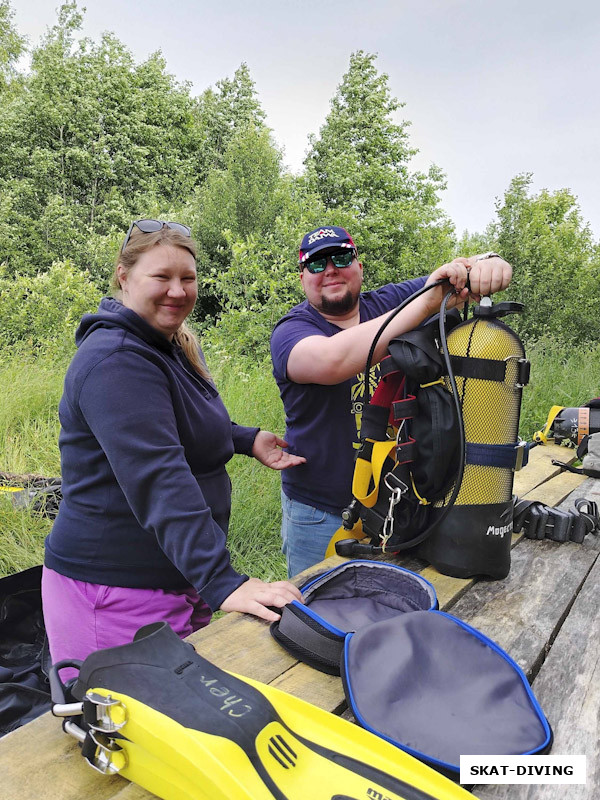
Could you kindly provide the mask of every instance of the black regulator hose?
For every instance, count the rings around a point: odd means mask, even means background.
[[[378,342],[386,328],[397,315],[402,310],[408,305],[420,296],[428,291],[448,282],[448,279],[443,278],[424,286],[401,303],[388,317],[383,323],[375,335],[368,354],[364,375],[364,399],[368,398],[370,394],[369,378],[374,352]],[[449,294],[453,294],[452,290]]]
[[[464,473],[466,452],[464,423],[459,397],[447,344],[446,323],[447,303],[457,293],[452,288],[444,297],[440,308],[439,323],[440,343],[454,403],[459,431],[459,469],[450,498],[439,517],[423,531],[411,540],[401,543],[388,552],[395,553],[414,547],[424,541],[429,535],[435,526],[439,525],[444,520],[455,503],[460,489]],[[400,311],[416,298],[427,291],[447,282],[447,279],[441,279],[431,284],[426,286],[408,298],[390,314],[376,333],[369,351],[365,368],[364,398],[370,397],[369,377],[375,348],[385,328]],[[384,552],[381,546],[372,545],[372,553],[378,553]]]

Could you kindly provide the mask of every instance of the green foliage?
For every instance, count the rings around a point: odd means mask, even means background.
[[[244,239],[236,239],[228,233],[229,262],[225,268],[211,270],[210,283],[222,310],[216,328],[206,329],[205,334],[215,346],[230,350],[237,355],[245,355],[260,359],[268,354],[270,333],[276,321],[294,305],[304,299],[299,279],[298,260],[298,246],[303,234],[318,223],[314,221],[320,217],[321,202],[299,181],[285,177],[281,182],[281,205],[270,230],[261,236],[250,235]]]
[[[417,151],[409,147],[407,129],[409,122],[393,123],[392,115],[404,105],[390,95],[387,75],[376,73],[375,56],[358,51],[351,55],[349,68],[331,102],[331,110],[318,138],[312,137],[312,148],[305,162],[314,177],[317,189],[328,209],[353,209],[358,217],[366,217],[381,198],[394,199],[398,190],[410,187],[410,178],[406,164]]]
[[[87,38],[75,40],[83,20],[75,2],[62,5],[56,24],[33,52],[31,73],[6,103],[0,123],[0,234],[0,257],[10,272],[33,273],[67,257],[86,266],[99,284],[106,283],[113,257],[106,245],[120,238],[132,218],[147,215],[153,206],[169,211],[180,209],[214,164],[220,164],[229,140],[241,125],[253,120],[260,124],[263,117],[245,64],[230,81],[222,81],[212,95],[217,113],[211,115],[210,101],[191,98],[188,83],[178,83],[168,72],[159,52],[137,65],[128,50],[113,34],[105,33],[97,43]]]
[[[51,477],[60,475],[58,443],[59,424],[57,411],[67,359],[50,360],[46,355],[37,357],[2,346],[0,365],[0,395],[2,399],[0,406],[0,471],[15,474],[35,474]],[[43,542],[51,527],[51,520],[25,508],[13,508],[10,494],[0,490],[0,575],[10,574],[43,562]]]
[[[467,257],[475,254],[488,252],[493,250],[496,245],[490,225],[484,233],[472,233],[465,231],[456,244],[453,254],[454,257],[461,256]]]
[[[223,79],[217,82],[215,88],[208,88],[198,99],[196,107],[196,118],[203,137],[203,144],[199,162],[201,177],[206,178],[210,170],[226,168],[225,153],[232,138],[243,128],[264,128],[265,115],[258,100],[254,84],[246,64],[242,63],[235,73],[232,79]]]
[[[59,427],[57,410],[67,361],[64,357],[51,360],[45,356],[36,358],[21,352],[3,349],[3,359],[0,363],[0,390],[3,401],[0,405],[0,471],[18,474],[32,473],[51,477],[60,474],[59,452],[57,446]]]
[[[92,282],[87,272],[77,270],[70,261],[54,263],[47,272],[42,272],[32,277],[24,275],[7,275],[5,269],[0,266],[0,305],[2,312],[0,319],[0,351],[6,355],[13,348],[59,352],[70,352],[74,347],[74,332],[83,313],[94,311],[100,298],[100,292]]]
[[[583,223],[576,199],[566,188],[551,193],[545,190],[534,196],[528,195],[532,176],[525,173],[514,178],[502,201],[497,204],[498,221],[489,228],[495,240],[492,248],[497,250],[513,265],[514,273],[512,282],[507,292],[508,296],[525,303],[526,313],[522,319],[515,320],[515,327],[527,338],[553,337],[565,342],[596,342],[600,336],[600,251],[593,241],[589,226]]]
[[[331,103],[331,110],[317,138],[313,137],[306,161],[308,179],[322,199],[327,215],[325,222],[342,225],[351,231],[367,266],[366,278],[370,287],[427,273],[451,256],[454,228],[438,207],[438,192],[445,187],[443,173],[433,165],[427,174],[411,171],[408,165],[417,151],[409,146],[407,129],[410,122],[394,122],[395,113],[404,105],[390,95],[387,74],[378,74],[375,64],[375,56],[359,51],[352,54],[349,67]]]
[[[230,259],[230,245],[232,241],[253,235],[260,236],[265,234],[271,227],[279,209],[283,189],[280,174],[280,153],[275,147],[267,129],[249,125],[239,129],[232,135],[224,155],[223,167],[211,171],[204,185],[199,189],[186,210],[186,217],[192,225],[199,247],[198,263],[206,284],[210,284],[210,276],[227,267]]]
[[[0,96],[14,88],[12,84],[16,77],[15,64],[25,49],[25,38],[19,35],[13,24],[14,13],[8,0],[0,0]]]
[[[527,440],[531,440],[533,433],[544,427],[550,408],[554,405],[569,407],[579,407],[600,394],[600,344],[596,343],[574,347],[560,342],[551,336],[540,340],[534,345],[527,349],[527,356],[531,362],[531,383],[524,389],[520,425],[520,435]]]
[[[277,319],[303,298],[298,277],[297,260],[298,248],[302,235],[322,217],[323,208],[319,199],[309,188],[305,180],[282,174],[280,153],[274,145],[267,129],[249,124],[233,134],[224,156],[224,168],[211,171],[205,184],[195,194],[184,213],[191,224],[200,249],[198,257],[201,293],[195,317],[203,323],[210,340],[216,345],[224,338],[236,353],[263,355],[267,353],[270,333]],[[218,326],[215,331],[207,325],[218,316]]]
[[[279,580],[286,577],[285,559],[280,550],[280,473],[266,468],[253,459],[245,456],[235,456],[228,466],[232,482],[232,510],[228,541],[234,565],[239,571],[268,580]],[[271,374],[270,359],[241,358],[207,349],[207,361],[232,419],[241,424],[255,425],[283,436],[285,429],[284,414],[275,382]]]

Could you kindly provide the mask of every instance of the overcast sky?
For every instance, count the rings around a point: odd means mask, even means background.
[[[600,83],[600,3],[596,0],[334,0],[99,0],[87,3],[83,33],[95,39],[105,30],[113,31],[139,61],[160,48],[170,70],[178,79],[191,81],[195,95],[222,78],[231,76],[242,61],[247,62],[276,141],[284,148],[286,164],[295,171],[301,169],[310,133],[317,133],[328,112],[330,101],[348,66],[350,53],[358,49],[377,54],[378,69],[388,74],[391,93],[406,104],[397,117],[411,120],[411,144],[420,151],[412,166],[425,170],[432,161],[445,171],[449,187],[442,195],[442,203],[458,230],[481,231],[494,217],[495,198],[502,196],[514,174],[533,172],[535,190],[569,188],[578,197],[584,220],[589,221],[597,239],[600,235],[599,87]],[[55,20],[58,3],[51,0],[11,0],[17,28],[34,46]]]

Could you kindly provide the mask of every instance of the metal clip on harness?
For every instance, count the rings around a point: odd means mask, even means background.
[[[385,554],[387,543],[393,534],[394,530],[394,511],[395,507],[401,500],[403,496],[408,490],[408,486],[390,472],[385,476],[384,481],[385,485],[390,491],[389,508],[384,523],[381,538],[381,551]],[[391,485],[390,479],[394,485]]]

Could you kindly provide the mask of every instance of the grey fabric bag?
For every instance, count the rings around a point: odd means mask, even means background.
[[[582,462],[582,467],[584,474],[594,477],[600,477],[600,433],[596,433],[591,435],[590,434],[587,444],[587,452],[584,456]]]
[[[529,755],[547,753],[552,745],[552,731],[521,669],[503,650],[480,632],[449,614],[440,611],[418,612],[385,620],[347,636],[342,663],[342,678],[348,703],[360,725],[396,745],[449,777],[457,778],[460,771],[460,755],[495,754],[499,755],[518,754]]]
[[[274,638],[290,653],[316,669],[331,674],[340,675],[340,664],[346,635],[384,619],[419,610],[429,610],[438,607],[436,594],[432,585],[419,575],[397,565],[371,560],[351,560],[312,579],[301,587],[304,604],[294,601],[284,607],[280,621],[271,624],[270,631]]]
[[[348,704],[359,724],[450,777],[458,779],[460,754],[540,754],[549,752],[554,735],[521,669],[497,644],[461,620],[439,610],[434,587],[420,575],[393,564],[356,559],[329,570],[301,587],[305,605],[294,601],[284,608],[281,620],[270,627],[274,638],[296,657],[319,670],[341,675]]]

